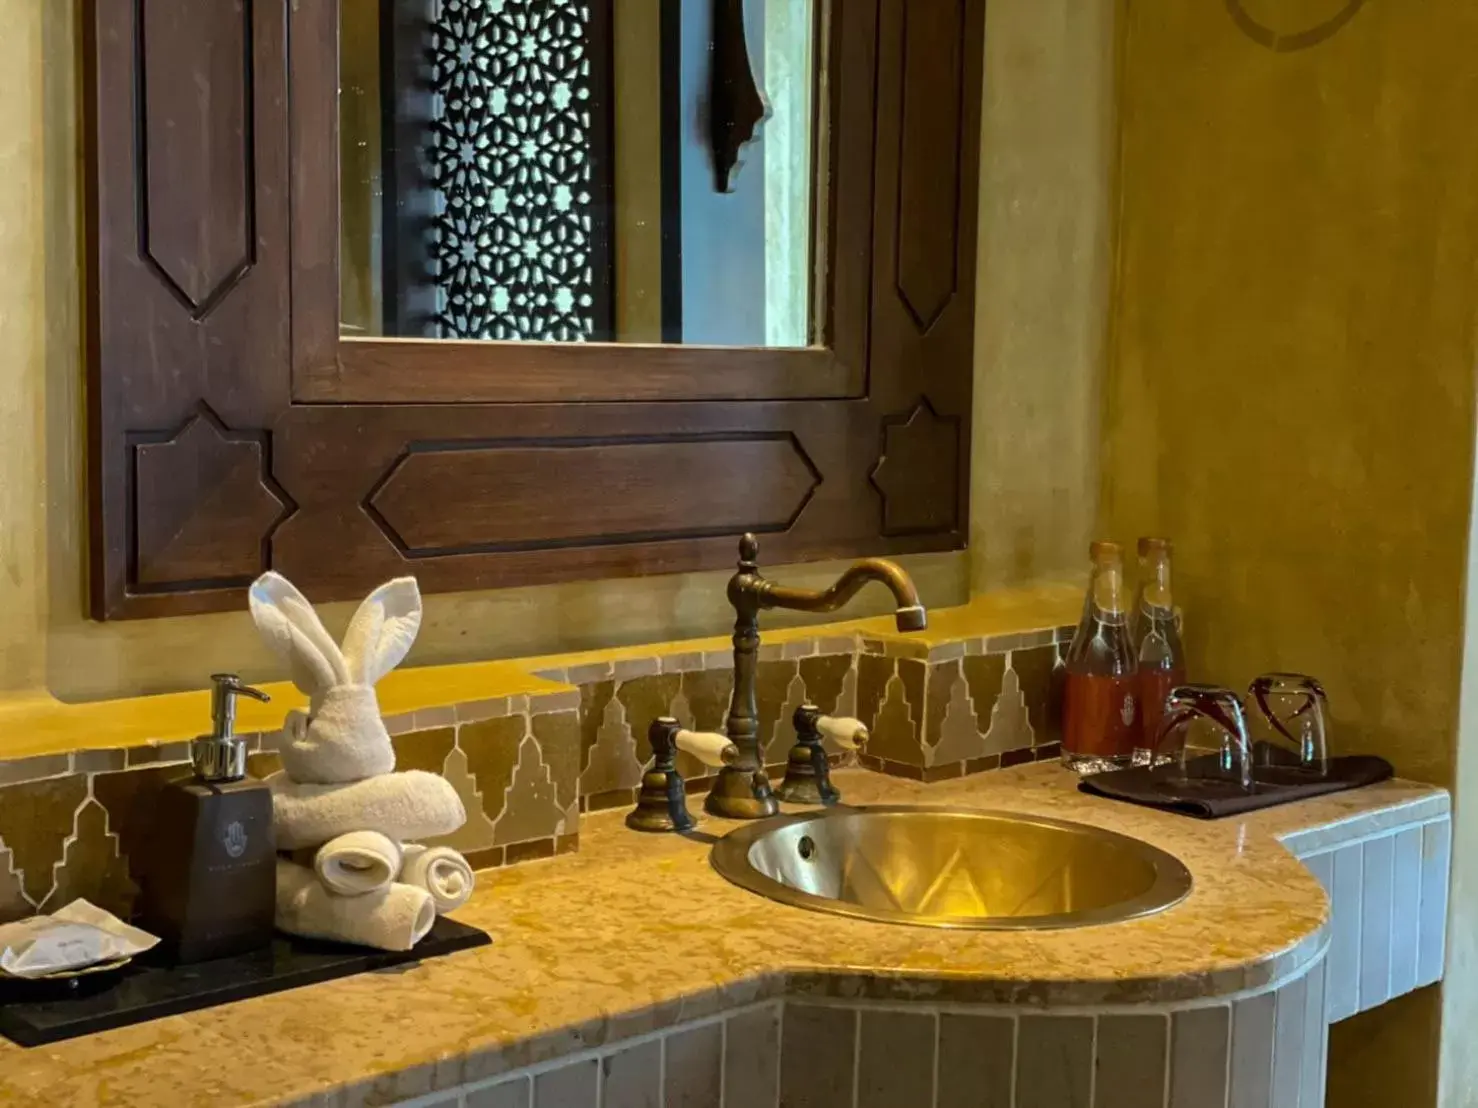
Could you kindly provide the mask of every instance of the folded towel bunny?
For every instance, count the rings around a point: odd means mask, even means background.
[[[296,936],[363,945],[390,951],[409,951],[434,926],[436,915],[434,900],[424,888],[397,883],[364,895],[348,897],[336,895],[323,887],[313,870],[280,857],[277,863],[276,922],[277,929]]]
[[[399,843],[448,834],[466,822],[466,811],[454,787],[445,779],[425,771],[415,770],[382,775],[361,781],[335,785],[302,784],[294,781],[283,771],[265,778],[273,793],[274,825],[278,849],[286,851],[319,846],[354,831],[375,831]]]
[[[289,712],[279,752],[285,769],[293,780],[305,783],[334,784],[360,780],[391,771],[395,764],[394,750],[379,711],[373,685],[404,659],[418,632],[423,610],[415,578],[397,578],[374,590],[358,608],[345,634],[342,649],[331,639],[311,605],[291,583],[275,572],[266,572],[252,584],[248,598],[253,619],[264,640],[288,663],[294,685],[311,699],[308,714]]]
[[[426,888],[432,897],[438,913],[443,914],[453,911],[465,904],[472,894],[474,883],[473,871],[464,856],[450,847],[428,847],[418,844],[406,844],[403,850],[403,861],[398,878],[399,882]]]
[[[359,831],[340,835],[326,843],[313,854],[313,869],[328,890],[343,896],[361,895],[378,891],[394,882],[402,868],[402,849],[396,841],[377,831]],[[405,883],[424,885],[416,880]]]

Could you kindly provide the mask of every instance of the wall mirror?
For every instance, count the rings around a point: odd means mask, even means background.
[[[414,573],[427,593],[732,566],[740,533],[760,534],[765,563],[961,548],[966,533],[985,0],[90,0],[86,21],[92,611],[100,618],[136,618],[239,607],[253,577],[275,567],[319,601],[358,595],[391,575]]]
[[[814,279],[819,191],[817,145],[827,137],[815,116],[824,34],[822,0],[559,0],[538,4],[476,0],[342,0],[339,10],[340,322],[342,335],[534,342],[676,343],[707,346],[800,347],[812,345],[813,298],[826,284]]]

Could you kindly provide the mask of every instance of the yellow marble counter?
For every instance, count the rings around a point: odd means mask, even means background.
[[[936,1002],[1080,1005],[1181,1001],[1266,988],[1301,972],[1324,951],[1329,905],[1319,882],[1277,839],[1294,833],[1333,840],[1353,820],[1417,821],[1446,813],[1449,799],[1441,789],[1398,781],[1224,821],[1202,822],[1084,796],[1070,775],[1045,763],[927,786],[852,770],[836,775],[850,802],[958,803],[1074,819],[1136,836],[1178,856],[1192,872],[1196,885],[1187,900],[1160,915],[1108,926],[1052,932],[952,932],[874,924],[781,906],[730,885],[708,868],[706,841],[629,832],[616,811],[587,820],[579,854],[482,876],[476,898],[457,917],[491,932],[494,945],[394,972],[364,975],[33,1050],[0,1043],[0,1104],[270,1104],[327,1096],[326,1103],[381,1103],[433,1092],[778,995],[869,997]],[[727,825],[708,820],[701,831],[719,835]]]

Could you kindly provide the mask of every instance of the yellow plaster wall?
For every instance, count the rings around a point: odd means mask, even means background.
[[[1125,539],[1154,530],[1177,538],[1178,599],[1186,610],[1188,651],[1200,676],[1241,685],[1263,668],[1298,668],[1321,676],[1331,694],[1337,747],[1383,754],[1406,776],[1447,784],[1454,780],[1474,429],[1474,323],[1478,300],[1478,153],[1461,106],[1478,102],[1478,7],[1466,0],[1366,2],[1333,37],[1298,50],[1289,38],[1338,14],[1346,0],[1125,0],[1121,30],[1121,210],[1105,412],[1102,504],[1106,530]],[[1330,1106],[1435,1104],[1437,995],[1433,991],[1334,1028]],[[1473,991],[1467,974],[1448,977],[1448,999]],[[1475,918],[1455,902],[1454,930]]]
[[[257,681],[280,676],[242,613],[101,625],[84,620],[83,410],[80,306],[78,72],[75,4],[0,0],[0,214],[0,672],[0,693],[45,689],[70,700],[114,697],[198,687],[212,670],[234,669]],[[1056,415],[1041,373],[1057,371],[1049,306],[1059,291],[1077,281],[1068,262],[1027,272],[1040,258],[1031,235],[1014,234],[992,188],[984,210],[990,246],[982,251],[981,304],[991,306],[996,285],[1035,305],[1032,342],[1008,342],[1000,316],[977,362],[980,395],[1000,397],[1012,382],[1036,382],[1030,405],[982,404],[978,413],[977,496],[972,511],[1012,544],[1005,571],[975,575],[982,585],[1020,584],[1056,571],[1062,544],[1037,540],[1032,519],[1041,489],[1052,489],[1053,534],[1094,492],[1078,445],[1066,465],[1052,428]],[[722,594],[723,572],[621,581],[605,581],[430,598],[414,664],[528,656],[614,644],[699,637],[724,631],[729,618]],[[1015,40],[1032,54],[1006,67],[1021,84],[1023,102],[1051,95],[1067,106],[1075,94],[1076,62],[1054,55],[1058,39],[1092,41],[1070,30],[1075,0],[996,0],[989,9],[993,52]],[[1058,173],[1072,142],[1043,143],[1040,128],[1017,116],[1000,73],[993,80],[986,126],[992,155],[987,177],[1027,198]],[[969,595],[970,569],[964,554],[942,554],[906,559],[931,607],[959,604]],[[834,562],[785,572],[799,584],[821,584],[839,568]],[[1035,215],[1039,226],[1077,204],[1069,190]],[[348,620],[349,606],[328,606],[324,621],[336,632]],[[1085,441],[1081,401],[1068,422],[1073,443]],[[1071,117],[1071,107],[1042,107],[1042,125]],[[1086,372],[1081,356],[1070,369],[1079,395]],[[881,592],[854,614],[885,609]]]

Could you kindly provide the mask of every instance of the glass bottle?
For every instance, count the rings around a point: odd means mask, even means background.
[[[1137,661],[1141,725],[1132,760],[1137,764],[1146,764],[1151,760],[1170,690],[1186,681],[1184,652],[1171,589],[1172,544],[1169,539],[1145,537],[1138,540],[1139,582],[1133,630],[1134,653]]]
[[[1127,764],[1132,757],[1138,726],[1136,663],[1124,599],[1122,549],[1117,543],[1100,541],[1091,545],[1092,572],[1082,617],[1067,654],[1063,687],[1063,718],[1062,763],[1080,773],[1098,772]]]

